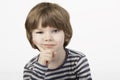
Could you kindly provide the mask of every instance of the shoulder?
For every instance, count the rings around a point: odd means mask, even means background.
[[[38,55],[34,57],[29,61],[28,61],[24,68],[30,69],[31,67],[32,69],[32,65],[37,62],[39,55]]]
[[[79,51],[74,50],[70,49],[66,49],[67,54],[69,59],[75,62],[76,64],[84,62],[87,62],[87,59],[85,54]]]
[[[84,67],[82,68],[86,67],[89,67],[88,59],[87,59],[86,55],[79,51],[71,50],[72,49],[67,49],[68,54],[68,58],[74,63],[75,63],[76,67],[79,68]]]
[[[74,50],[66,48],[66,50],[69,56],[74,56],[75,57],[76,56],[81,57],[85,57],[86,55],[79,51]]]

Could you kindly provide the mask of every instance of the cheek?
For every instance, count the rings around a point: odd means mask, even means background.
[[[34,35],[32,40],[35,45],[40,44],[40,42],[41,42],[39,37],[35,36]]]
[[[64,34],[63,34],[59,36],[57,36],[57,42],[60,44],[64,44]]]

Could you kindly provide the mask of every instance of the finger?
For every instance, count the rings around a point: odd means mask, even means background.
[[[47,65],[51,62],[52,58],[52,55],[50,54],[42,53],[42,51],[40,57],[39,55],[39,60],[38,60],[40,64],[48,66]]]
[[[49,62],[50,61],[46,61],[46,66],[48,66]]]
[[[52,58],[48,57],[46,57],[46,59],[45,63],[46,61],[45,65],[48,66],[48,65],[52,60]]]
[[[52,58],[54,58],[56,54],[57,53],[51,50],[47,50],[46,53],[51,55]]]

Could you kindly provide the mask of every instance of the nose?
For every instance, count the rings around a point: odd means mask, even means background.
[[[52,34],[50,33],[46,33],[44,36],[44,40],[47,41],[52,41],[53,39]]]

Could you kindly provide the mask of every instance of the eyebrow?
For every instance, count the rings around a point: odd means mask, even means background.
[[[37,29],[32,30],[36,32],[37,31],[42,31],[42,29],[41,29],[35,28]]]
[[[37,28],[34,30],[44,30],[41,28]]]

